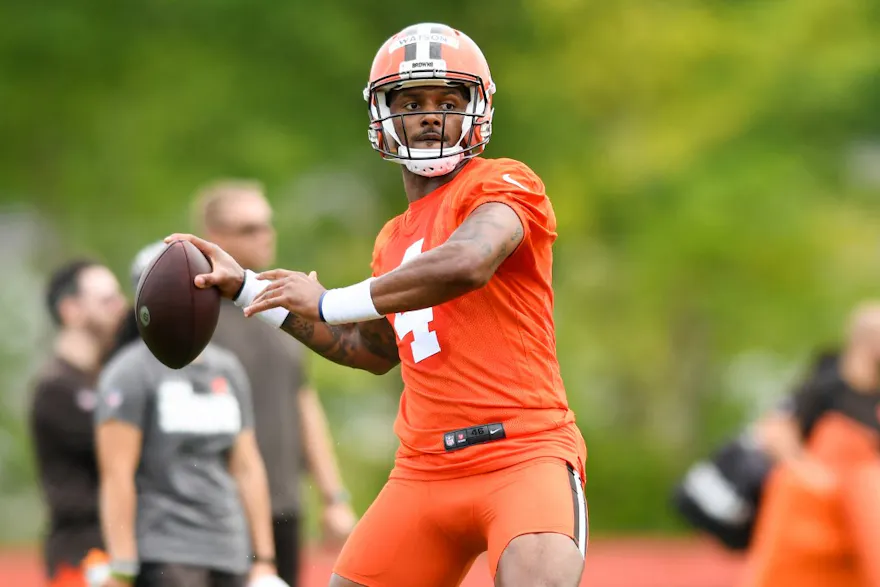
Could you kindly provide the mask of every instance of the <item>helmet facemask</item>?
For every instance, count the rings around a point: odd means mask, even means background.
[[[482,152],[491,135],[491,121],[493,113],[490,97],[495,88],[486,88],[479,77],[469,74],[457,72],[443,72],[445,79],[434,77],[437,72],[430,71],[411,71],[405,80],[397,75],[377,80],[365,90],[365,97],[369,101],[371,121],[369,129],[369,137],[372,145],[384,158],[406,166],[410,172],[427,177],[441,176],[451,172],[464,160],[475,156]],[[391,113],[388,98],[390,92],[410,87],[427,86],[451,86],[466,85],[470,99],[463,111],[430,111]],[[406,134],[406,116],[423,116],[427,114],[434,114],[441,117],[441,137],[446,136],[447,116],[462,116],[461,135],[451,147],[441,143],[441,147],[434,149],[409,148],[410,141]],[[399,118],[404,137],[399,137],[394,122]]]

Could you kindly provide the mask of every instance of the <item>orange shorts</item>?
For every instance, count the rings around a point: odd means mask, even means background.
[[[435,481],[390,479],[354,530],[337,560],[334,573],[366,587],[398,587],[417,584],[421,587],[446,587],[460,584],[478,555],[487,550],[490,571],[494,577],[502,553],[512,539],[524,534],[553,532],[572,537],[584,555],[588,539],[588,520],[583,484],[577,472],[560,459],[538,458],[508,468],[469,477]]]

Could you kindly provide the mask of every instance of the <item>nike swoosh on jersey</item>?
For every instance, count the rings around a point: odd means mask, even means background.
[[[529,190],[524,186],[511,177],[510,174],[503,174],[501,179],[512,185],[514,185],[525,191]]]

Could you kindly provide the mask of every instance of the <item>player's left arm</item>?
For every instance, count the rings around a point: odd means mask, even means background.
[[[524,236],[524,228],[519,216],[509,205],[498,202],[488,202],[479,206],[470,213],[445,243],[418,256],[371,282],[371,293],[375,309],[383,315],[435,306],[449,301],[486,285],[502,263],[517,249]]]

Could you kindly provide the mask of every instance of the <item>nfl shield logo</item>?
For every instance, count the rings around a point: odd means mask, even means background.
[[[444,438],[446,446],[450,447],[454,446],[455,441],[454,436],[453,434],[446,434]]]

